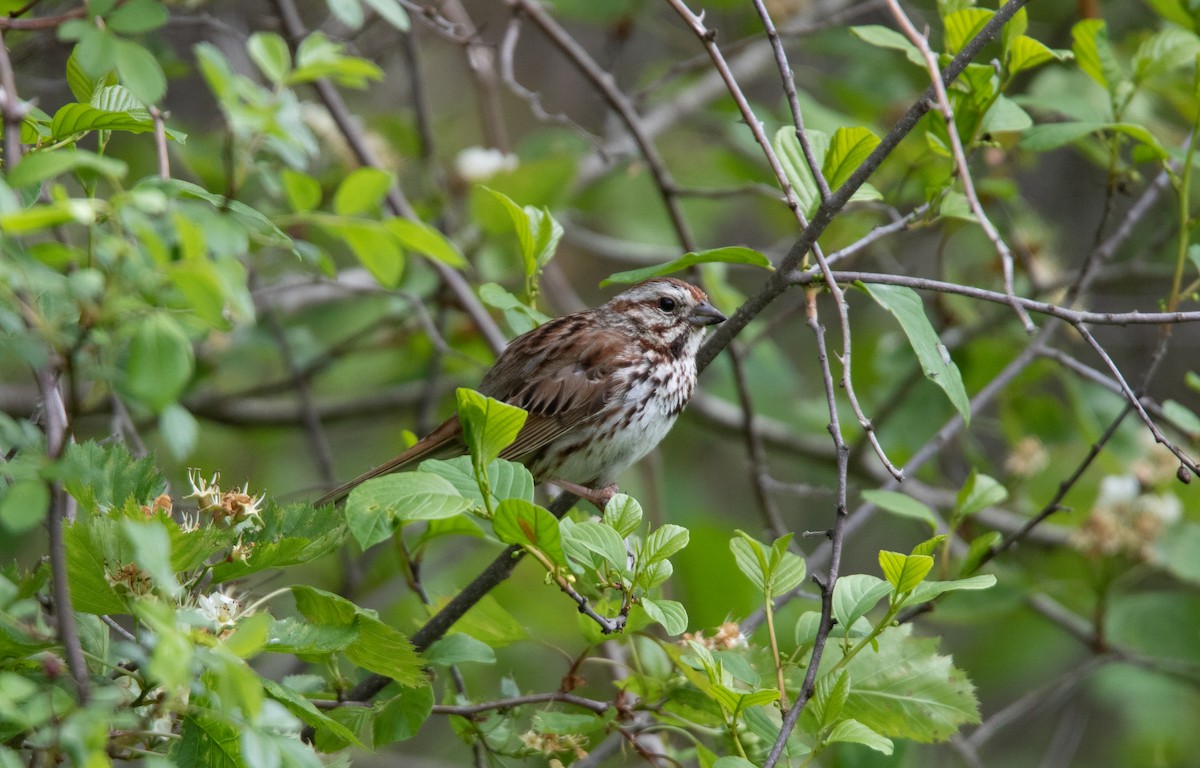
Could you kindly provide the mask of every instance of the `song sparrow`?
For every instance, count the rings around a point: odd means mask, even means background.
[[[597,308],[554,319],[512,341],[485,375],[477,391],[527,410],[529,415],[517,438],[500,456],[526,464],[537,482],[553,482],[602,506],[613,495],[618,474],[652,450],[668,432],[693,393],[697,375],[695,356],[708,326],[726,320],[698,287],[673,278],[655,278],[635,285]],[[364,481],[428,458],[447,458],[467,452],[458,418],[453,416],[402,454],[323,496],[316,504],[339,500]]]

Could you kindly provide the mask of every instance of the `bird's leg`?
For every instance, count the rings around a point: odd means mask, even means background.
[[[578,484],[556,479],[547,481],[558,486],[564,491],[572,493],[592,503],[602,512],[607,504],[619,490],[618,486],[614,483],[599,489],[594,489]]]

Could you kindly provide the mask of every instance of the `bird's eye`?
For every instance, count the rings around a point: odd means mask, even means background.
[[[660,309],[665,312],[672,312],[676,306],[675,300],[669,297],[664,297],[660,299],[659,304]]]

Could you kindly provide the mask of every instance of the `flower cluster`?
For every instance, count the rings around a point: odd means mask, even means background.
[[[1165,529],[1180,519],[1183,508],[1178,498],[1171,492],[1157,493],[1149,492],[1137,475],[1115,475],[1103,478],[1098,497],[1089,515],[1080,528],[1073,533],[1071,541],[1076,548],[1091,557],[1123,555],[1142,561],[1152,560],[1154,544]]]
[[[248,492],[248,484],[239,489],[224,492],[219,485],[220,474],[216,473],[207,481],[194,469],[189,469],[188,479],[193,491],[184,498],[194,498],[198,500],[199,511],[211,514],[214,520],[225,522],[230,525],[237,525],[250,519],[256,524],[261,524],[261,511],[259,506],[265,496],[251,496]]]
[[[710,650],[728,650],[747,647],[747,639],[736,622],[725,622],[717,628],[714,634],[710,637],[706,637],[702,630],[695,633],[684,633],[680,644],[687,647],[690,642],[695,642]]]

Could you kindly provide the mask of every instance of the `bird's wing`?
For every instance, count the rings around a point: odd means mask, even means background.
[[[525,409],[530,414],[516,440],[501,453],[502,458],[516,460],[534,453],[559,437],[602,413],[620,384],[613,374],[624,363],[628,342],[617,332],[597,327],[584,312],[550,321],[513,342],[480,384],[479,392]]]
[[[407,465],[416,463],[429,458],[448,458],[463,454],[466,449],[461,437],[462,431],[461,426],[456,416],[452,416],[412,446],[394,458],[339,486],[315,501],[314,506],[340,502],[356,487],[366,481],[395,471]]]
[[[504,351],[477,388],[482,394],[524,408],[529,414],[515,441],[500,453],[501,459],[518,460],[535,452],[581,424],[599,415],[621,383],[613,375],[615,370],[628,361],[628,341],[616,331],[598,328],[586,311],[552,320],[514,340]],[[343,500],[353,488],[368,480],[429,458],[448,458],[466,453],[461,426],[456,414],[401,454],[329,492],[315,502],[315,506]]]

